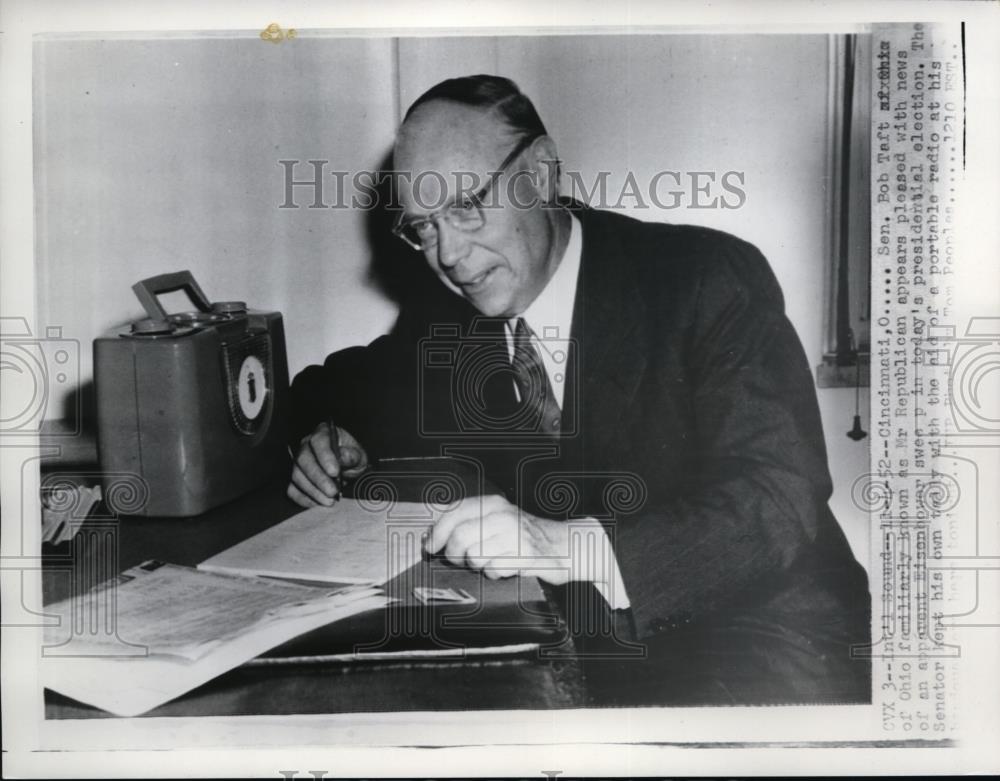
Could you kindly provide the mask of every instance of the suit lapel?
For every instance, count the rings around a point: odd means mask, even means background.
[[[575,366],[570,378],[576,383],[570,396],[578,422],[590,447],[608,444],[620,430],[621,417],[632,403],[646,367],[647,359],[642,348],[643,298],[639,293],[638,284],[612,218],[582,207],[576,211],[583,229],[583,252],[574,308],[572,331]]]

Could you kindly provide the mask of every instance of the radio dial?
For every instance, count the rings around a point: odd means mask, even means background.
[[[262,362],[257,356],[249,355],[244,358],[237,377],[237,396],[240,410],[249,421],[255,421],[263,410],[268,390],[266,370]]]

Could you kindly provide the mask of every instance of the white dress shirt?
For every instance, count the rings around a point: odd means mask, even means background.
[[[539,353],[559,408],[563,409],[572,320],[582,255],[582,229],[577,216],[570,214],[571,225],[570,236],[563,256],[552,277],[537,297],[521,315],[532,332],[531,343]],[[614,552],[603,526],[595,518],[570,520],[569,564],[572,580],[590,580],[613,609],[626,609],[630,605]],[[514,332],[518,317],[508,320],[505,330],[509,356],[513,361],[514,349]],[[521,399],[515,384],[515,393]]]
[[[576,291],[582,255],[582,230],[578,218],[571,214],[571,227],[570,236],[563,256],[552,277],[536,298],[521,315],[532,332],[531,343],[539,353],[559,408],[563,407],[570,336]],[[505,332],[509,356],[513,361],[514,349],[514,332],[518,317],[508,320]]]

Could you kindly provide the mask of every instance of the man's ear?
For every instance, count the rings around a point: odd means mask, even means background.
[[[554,202],[559,194],[560,161],[554,140],[546,134],[538,138],[531,148],[532,155],[538,175],[538,195],[543,202]]]

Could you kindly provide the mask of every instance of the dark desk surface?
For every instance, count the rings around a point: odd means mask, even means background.
[[[153,711],[147,716],[274,714],[581,707],[587,699],[579,666],[570,653],[557,658],[541,658],[536,650],[517,655],[416,661],[355,661],[335,663],[304,663],[240,667]],[[46,549],[43,582],[45,603],[60,600],[150,558],[191,566],[286,518],[301,509],[286,498],[283,479],[199,517],[182,519],[91,517],[72,542]],[[107,713],[46,691],[46,717],[57,719],[107,717]]]

